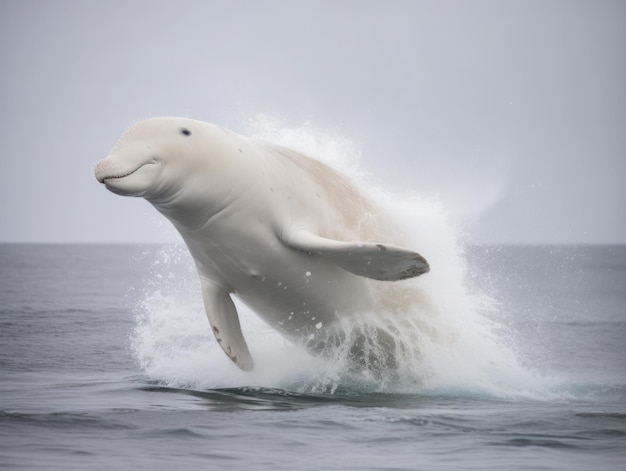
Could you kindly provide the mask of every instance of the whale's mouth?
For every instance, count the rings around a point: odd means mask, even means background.
[[[107,176],[99,178],[100,183],[106,184],[108,180],[113,180],[122,179],[127,177],[133,174],[143,167],[139,167],[139,168],[124,174]]]
[[[95,176],[99,183],[106,184],[122,180],[132,175],[149,166],[151,166],[157,163],[156,161],[147,162],[131,170],[120,169],[117,165],[112,165],[111,162],[106,159],[98,163],[95,170]]]

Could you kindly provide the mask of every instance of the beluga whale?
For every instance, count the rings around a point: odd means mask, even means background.
[[[330,340],[340,343],[343,337],[337,333],[341,324],[372,310],[380,291],[375,287],[419,276],[429,271],[429,263],[416,251],[392,243],[393,230],[386,226],[386,216],[348,178],[326,164],[289,148],[242,136],[212,124],[180,117],[158,117],[139,122],[124,133],[106,158],[98,162],[95,168],[96,179],[114,194],[144,198],[175,226],[191,254],[199,276],[205,310],[215,338],[227,356],[243,371],[252,370],[254,362],[243,334],[233,296],[237,297],[273,328],[290,340],[303,345],[313,353],[324,351]]]

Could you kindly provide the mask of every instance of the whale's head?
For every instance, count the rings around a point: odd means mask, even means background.
[[[248,169],[246,155],[242,149],[246,147],[247,140],[219,127],[192,119],[173,117],[161,117],[141,121],[123,134],[108,156],[96,164],[95,173],[96,179],[114,193],[124,196],[144,197],[173,222],[189,227],[200,226],[210,216],[224,207],[240,193],[234,188],[246,188],[257,174]]]
[[[202,134],[206,134],[205,125],[190,119],[178,118],[153,118],[139,123],[132,127],[121,137],[108,156],[97,163],[95,170],[96,179],[114,193],[125,196],[137,196],[149,199],[167,198],[178,191],[181,182],[186,174],[192,173],[202,157],[198,151],[198,138],[202,139]]]

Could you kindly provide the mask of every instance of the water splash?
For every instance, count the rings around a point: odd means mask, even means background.
[[[287,341],[266,325],[247,307],[236,301],[243,331],[255,360],[255,370],[250,373],[241,372],[221,351],[212,335],[203,310],[199,284],[192,261],[185,248],[178,245],[164,247],[154,252],[155,261],[145,289],[145,296],[136,308],[138,322],[131,340],[138,363],[149,377],[171,386],[201,389],[234,387],[250,385],[309,393],[332,393],[339,388],[370,392],[441,394],[445,393],[484,394],[501,397],[538,397],[544,388],[541,379],[520,364],[505,328],[489,318],[496,306],[488,297],[468,290],[465,281],[467,269],[462,248],[457,239],[458,229],[451,225],[444,209],[439,203],[430,199],[393,195],[373,186],[359,164],[360,153],[344,138],[316,132],[308,123],[296,129],[282,127],[278,121],[261,117],[251,123],[252,136],[287,146],[317,157],[351,177],[378,203],[395,223],[394,231],[402,234],[403,244],[420,252],[429,260],[432,270],[428,275],[398,284],[378,284],[380,302],[372,314],[342,327],[343,340],[375,339],[366,346],[375,356],[390,343],[375,340],[380,333],[392,338],[397,364],[391,369],[355,368],[350,359],[350,342],[341,342],[325,357],[312,357],[303,347]],[[395,301],[411,299],[411,303]]]

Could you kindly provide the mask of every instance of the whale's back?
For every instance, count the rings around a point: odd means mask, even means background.
[[[373,203],[359,191],[352,181],[333,168],[313,158],[289,148],[263,142],[266,151],[272,154],[273,158],[278,161],[277,172],[283,173],[277,178],[285,178],[285,182],[294,190],[290,194],[299,195],[306,207],[306,211],[311,211],[319,215],[320,211],[330,211],[335,213],[335,226],[343,228],[342,232],[349,228],[358,238],[376,238],[375,224],[370,223],[375,219],[376,209]],[[337,234],[325,234],[329,237]],[[296,174],[300,178],[293,178]],[[308,193],[304,188],[309,188]]]

